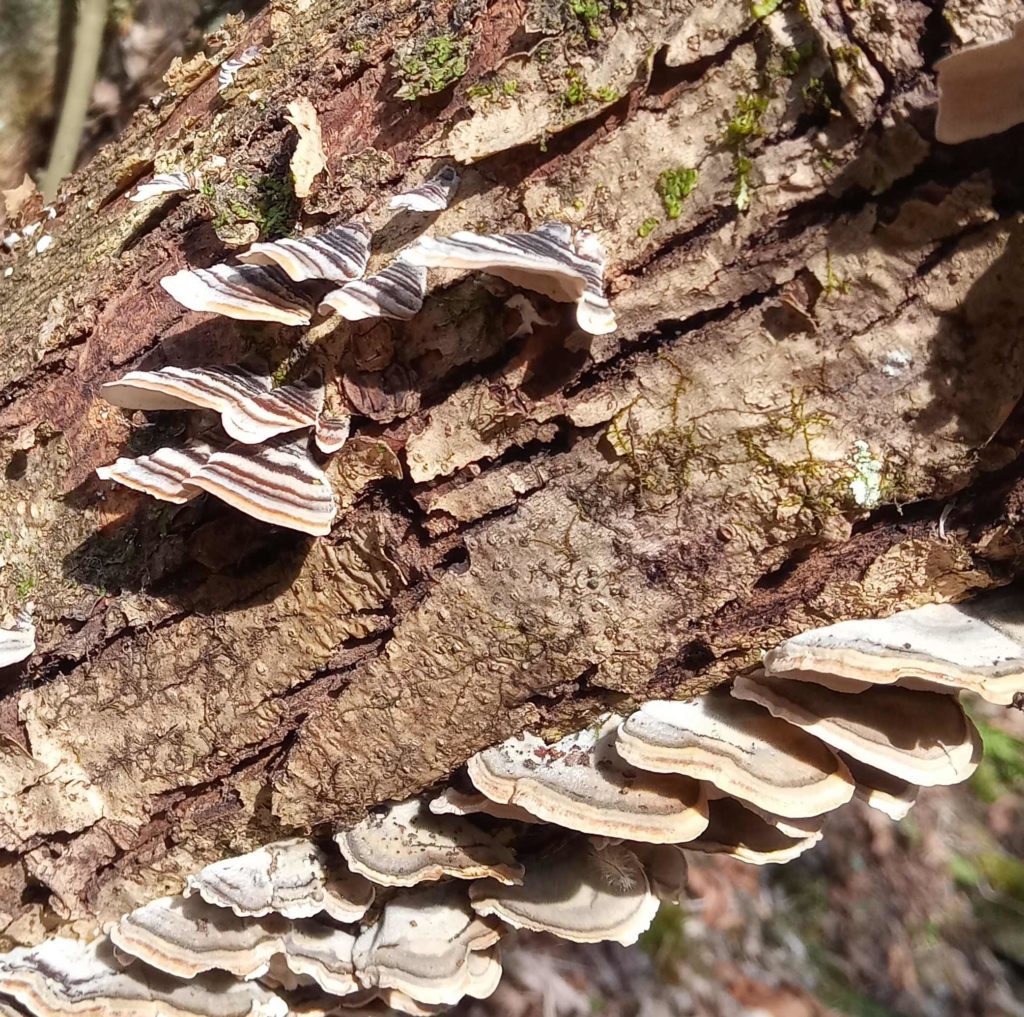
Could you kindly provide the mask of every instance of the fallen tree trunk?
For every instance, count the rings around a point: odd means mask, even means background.
[[[525,726],[551,731],[639,699],[705,689],[756,661],[763,646],[806,627],[961,596],[1009,581],[1020,571],[1024,472],[1017,461],[1024,373],[1020,146],[990,140],[953,149],[932,144],[931,64],[947,47],[999,35],[1010,4],[739,4],[471,3],[437,6],[309,3],[278,3],[231,38],[226,54],[260,42],[264,60],[221,95],[206,57],[173,71],[168,93],[66,185],[48,249],[30,257],[36,236],[18,246],[2,285],[3,604],[36,601],[40,651],[0,699],[0,915],[6,943],[35,941],[59,921],[83,930],[181,884],[183,874],[216,857],[343,819],[444,778],[473,752]],[[438,286],[411,323],[320,323],[305,332],[184,312],[156,283],[179,268],[222,261],[229,245],[282,231],[301,215],[308,224],[359,216],[375,228],[375,250],[393,252],[422,232],[508,231],[555,219],[597,228],[608,250],[610,294],[621,328],[594,340],[574,330],[565,307],[534,299],[545,321],[524,337],[512,289],[475,276]],[[140,428],[95,397],[99,385],[132,367],[232,362],[257,351],[286,375],[318,364],[328,373],[332,406],[356,413],[356,435],[329,467],[343,510],[330,536],[315,540],[265,528],[208,499],[167,507],[97,482],[91,472],[130,444],[148,449],[181,419]],[[330,171],[301,209],[285,185],[295,136],[283,113],[297,95],[309,96],[322,124]],[[451,156],[468,165],[455,206],[432,222],[385,212],[387,196]],[[204,165],[218,155],[226,164],[200,195],[132,206],[124,194],[151,171]]]

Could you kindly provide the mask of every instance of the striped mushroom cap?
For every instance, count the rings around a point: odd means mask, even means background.
[[[953,784],[967,779],[975,769],[981,753],[981,737],[955,697],[881,685],[856,694],[844,694],[815,684],[762,675],[736,678],[731,692],[736,698],[757,703],[779,718],[804,729],[849,756],[910,783],[926,786]]]
[[[354,922],[363,918],[374,899],[374,887],[367,879],[349,870],[341,858],[330,856],[327,851],[308,839],[295,838],[271,843],[252,852],[212,863],[188,879],[185,896],[198,894],[207,903],[229,909],[238,917],[262,917],[273,912],[290,919],[310,918],[322,912],[339,922]]]
[[[256,519],[317,536],[329,533],[337,510],[337,503],[326,475],[310,454],[307,439],[291,440],[286,436],[261,446],[234,445],[223,451],[214,453],[201,468],[187,479],[184,486],[207,492]]]
[[[934,65],[938,78],[939,97],[938,114],[935,130],[937,140],[946,143],[957,143],[1001,132],[1024,121],[1024,22],[1018,22],[1012,37],[993,43],[969,47],[941,59]]]
[[[687,849],[708,853],[723,853],[737,858],[749,864],[778,864],[790,861],[814,846],[820,839],[820,833],[812,832],[800,837],[791,836],[768,820],[750,810],[737,800],[726,797],[709,802],[709,824],[704,833],[686,845]]]
[[[616,744],[617,751],[631,764],[653,772],[682,774],[711,783],[722,791],[775,814],[791,817],[816,816],[845,804],[854,794],[854,784],[843,762],[818,739],[775,717],[762,707],[733,698],[722,690],[685,701],[649,701],[622,723]]]
[[[37,1017],[69,1017],[73,1015],[103,1015],[107,1017],[286,1017],[289,1009],[285,1001],[253,982],[241,982],[226,975],[205,975],[185,983],[140,964],[125,967],[116,960],[110,942],[101,938],[90,943],[56,936],[30,948],[20,947],[0,956],[0,999],[6,997]]]
[[[348,320],[359,320],[376,317],[406,320],[412,318],[422,307],[426,292],[426,270],[407,261],[404,256],[398,258],[382,271],[361,280],[356,280],[328,293],[319,305],[320,314],[336,313]]]
[[[133,490],[148,494],[157,499],[181,505],[202,493],[198,489],[185,487],[185,482],[202,468],[214,453],[214,448],[205,444],[193,444],[181,449],[171,448],[162,448],[151,454],[135,458],[121,457],[112,465],[97,468],[96,473],[100,479],[114,481]]]
[[[448,787],[429,803],[429,810],[437,815],[448,815],[463,816],[475,814],[481,814],[505,820],[529,824],[541,824],[540,819],[518,806],[493,802],[481,793]]]
[[[868,805],[896,821],[905,817],[915,803],[920,789],[918,785],[908,782],[844,754],[840,753],[856,784],[856,795]]]
[[[248,444],[260,443],[283,433],[317,425],[324,405],[325,393],[322,376],[317,372],[297,383],[274,388],[271,376],[239,365],[228,365],[190,369],[171,366],[152,371],[132,371],[119,380],[102,386],[100,394],[113,405],[132,410],[151,410],[204,408],[220,413],[223,429],[235,440]]]
[[[369,258],[371,233],[363,223],[349,222],[324,231],[312,237],[286,238],[272,242],[255,243],[244,253],[238,255],[238,260],[246,264],[280,267],[294,282],[321,280],[342,282],[360,278],[365,272]]]
[[[964,689],[998,705],[1011,705],[1016,694],[1024,691],[1024,599],[1017,591],[981,597],[963,605],[938,604],[905,611],[883,619],[852,620],[805,632],[783,642],[765,656],[765,669],[771,674],[822,684],[837,691],[858,692],[875,685],[895,684],[938,691]]]
[[[575,942],[591,943],[610,940],[627,945],[635,942],[649,926],[659,906],[659,900],[652,891],[642,864],[632,851],[621,845],[598,846],[588,837],[572,837],[558,847],[524,858],[526,875],[522,885],[508,887],[491,880],[481,880],[470,887],[473,908],[482,915],[494,916],[514,927],[548,932]]]
[[[425,213],[442,211],[448,208],[461,180],[454,166],[444,166],[437,174],[416,187],[392,197],[388,204],[389,209],[400,209]]]
[[[182,978],[191,978],[208,971],[220,969],[247,981],[267,974],[272,957],[278,956],[292,974],[309,977],[324,990],[341,996],[358,988],[351,959],[355,938],[351,932],[311,920],[291,921],[274,914],[263,918],[241,919],[228,910],[211,905],[198,898],[168,897],[151,902],[125,916],[108,931],[111,942],[120,950],[161,971]]]
[[[202,183],[201,176],[195,172],[174,172],[157,174],[147,180],[140,183],[128,197],[131,202],[141,202],[170,193],[181,192],[191,192],[199,189]]]
[[[225,60],[221,65],[218,71],[218,91],[223,91],[232,85],[239,71],[244,67],[257,61],[260,57],[262,50],[259,45],[249,46],[237,56]]]
[[[524,874],[512,851],[465,818],[451,815],[436,815],[429,810],[425,800],[413,798],[400,803],[392,803],[350,828],[336,833],[334,839],[353,871],[384,886],[408,886],[449,876],[461,879],[474,879],[489,875],[504,883],[518,882]]]
[[[684,842],[698,835],[708,823],[704,792],[699,782],[683,776],[654,774],[638,770],[621,758],[615,747],[615,734],[621,719],[613,714],[594,727],[572,734],[549,746],[533,735],[514,738],[472,756],[466,767],[474,786],[495,802],[520,806],[539,818],[580,832],[654,843]]]
[[[593,234],[585,233],[579,242],[581,250],[574,244],[570,226],[550,221],[527,233],[481,235],[464,231],[445,237],[423,237],[404,251],[402,256],[413,263],[427,267],[480,270],[504,279],[514,285],[537,291],[557,301],[577,303],[577,321],[584,330],[611,331],[615,324],[603,293],[604,253]]]
[[[174,299],[191,310],[211,312],[239,320],[275,322],[286,325],[309,325],[314,307],[312,298],[291,281],[285,272],[275,266],[217,264],[208,269],[183,270],[161,279],[160,284]]]
[[[375,922],[362,930],[356,942],[353,957],[360,982],[366,988],[394,989],[428,1005],[453,1005],[465,996],[484,998],[492,993],[501,977],[501,966],[494,948],[500,934],[497,923],[487,921],[474,913],[467,900],[465,888],[456,883],[439,883],[400,892],[387,901]]]
[[[36,630],[32,620],[33,605],[29,603],[22,609],[12,629],[0,629],[0,668],[7,667],[25,660],[34,653],[36,644]]]

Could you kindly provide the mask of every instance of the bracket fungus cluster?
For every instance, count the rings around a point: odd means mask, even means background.
[[[35,626],[32,621],[33,605],[29,602],[19,613],[11,629],[0,629],[0,668],[6,667],[19,663],[32,655],[35,650]]]
[[[489,996],[502,976],[498,942],[509,929],[541,930],[577,942],[633,943],[650,924],[661,902],[682,900],[687,890],[686,851],[723,853],[750,864],[787,863],[821,840],[825,816],[857,796],[893,819],[907,814],[919,787],[964,781],[977,765],[981,742],[957,695],[963,690],[1002,705],[1024,692],[1024,608],[1015,597],[991,596],[973,603],[920,608],[885,619],[846,622],[794,636],[767,652],[763,668],[693,700],[647,702],[625,717],[612,715],[550,744],[528,733],[474,754],[450,785],[402,802],[385,803],[356,825],[336,830],[332,840],[290,839],[211,864],[190,878],[182,895],[156,900],[124,916],[90,945],[62,937],[0,956],[0,1006],[12,999],[24,1013],[46,1017],[76,1013],[222,1015],[437,1013],[465,998]]]
[[[615,329],[615,320],[604,293],[604,252],[594,233],[548,222],[530,233],[483,236],[471,233],[419,240],[374,274],[367,276],[373,234],[360,222],[345,222],[313,235],[255,243],[237,257],[238,264],[219,263],[205,269],[184,269],[160,280],[162,287],[184,307],[246,321],[264,321],[290,326],[309,325],[315,311],[355,321],[370,318],[412,319],[424,305],[428,266],[479,269],[564,302],[575,302],[579,327],[599,335]],[[319,536],[329,533],[338,508],[333,491],[304,431],[311,431],[316,449],[325,455],[339,451],[349,436],[350,418],[324,416],[325,390],[321,377],[275,388],[270,374],[238,365],[187,369],[172,366],[153,371],[133,371],[100,390],[106,401],[128,410],[208,410],[219,415],[221,430],[179,448],[161,448],[145,456],[122,458],[97,470],[99,477],[178,505],[206,492],[263,521]],[[438,212],[450,205],[459,184],[459,172],[447,165],[426,182],[393,198],[389,207],[417,212]],[[131,195],[133,201],[199,186],[198,174],[174,173],[155,176]]]

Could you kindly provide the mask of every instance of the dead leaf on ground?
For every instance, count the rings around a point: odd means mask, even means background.
[[[0,191],[0,195],[6,214],[6,218],[11,221],[17,218],[22,210],[32,199],[38,193],[34,182],[29,175],[25,174],[22,183],[16,187]]]
[[[302,199],[309,195],[313,179],[326,168],[326,156],[323,149],[322,134],[316,111],[308,98],[304,97],[289,103],[288,108],[289,115],[286,119],[298,130],[299,140],[292,157],[290,165],[293,178],[295,195]]]

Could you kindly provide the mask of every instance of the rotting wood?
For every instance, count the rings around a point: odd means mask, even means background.
[[[5,942],[35,942],[57,920],[79,931],[181,886],[184,874],[213,859],[422,788],[526,723],[558,734],[607,704],[707,688],[781,637],[810,625],[942,599],[1013,580],[1021,565],[1020,397],[1024,389],[1021,147],[995,139],[953,150],[933,145],[931,65],[947,46],[1000,30],[995,0],[974,11],[909,2],[883,15],[816,0],[757,21],[733,4],[734,23],[709,23],[709,2],[636,3],[621,19],[583,26],[551,2],[438,5],[431,26],[411,3],[277,4],[240,32],[229,52],[261,43],[265,57],[220,98],[212,63],[179,73],[183,93],[139,114],[124,135],[67,184],[46,255],[14,257],[0,297],[5,609],[36,601],[39,654],[0,700],[0,916]],[[476,277],[438,286],[411,323],[318,323],[306,332],[185,313],[156,284],[161,275],[221,260],[247,214],[272,233],[297,207],[278,191],[294,142],[285,106],[302,94],[316,107],[330,164],[304,207],[319,217],[364,217],[376,231],[373,272],[426,227],[422,219],[386,211],[387,198],[454,151],[469,159],[456,202],[429,229],[523,230],[551,217],[600,230],[619,332],[595,339],[573,331],[571,308],[536,302],[548,322],[523,339],[510,288]],[[313,541],[267,530],[208,500],[172,509],[98,483],[90,474],[125,448],[147,450],[182,425],[177,417],[139,428],[95,397],[99,385],[130,368],[230,362],[258,351],[290,378],[319,365],[330,380],[329,409],[357,412],[356,436],[329,467],[343,509],[331,537]],[[393,98],[416,39],[462,31],[473,43],[466,76],[412,102]],[[191,168],[217,154],[227,160],[210,193],[133,206],[125,193],[148,172]],[[698,179],[673,221],[657,190],[660,174],[695,169]],[[521,110],[542,109],[541,135],[517,133]],[[561,33],[522,37],[521,25],[550,25],[553,12]],[[948,499],[957,499],[943,539],[935,523]]]

